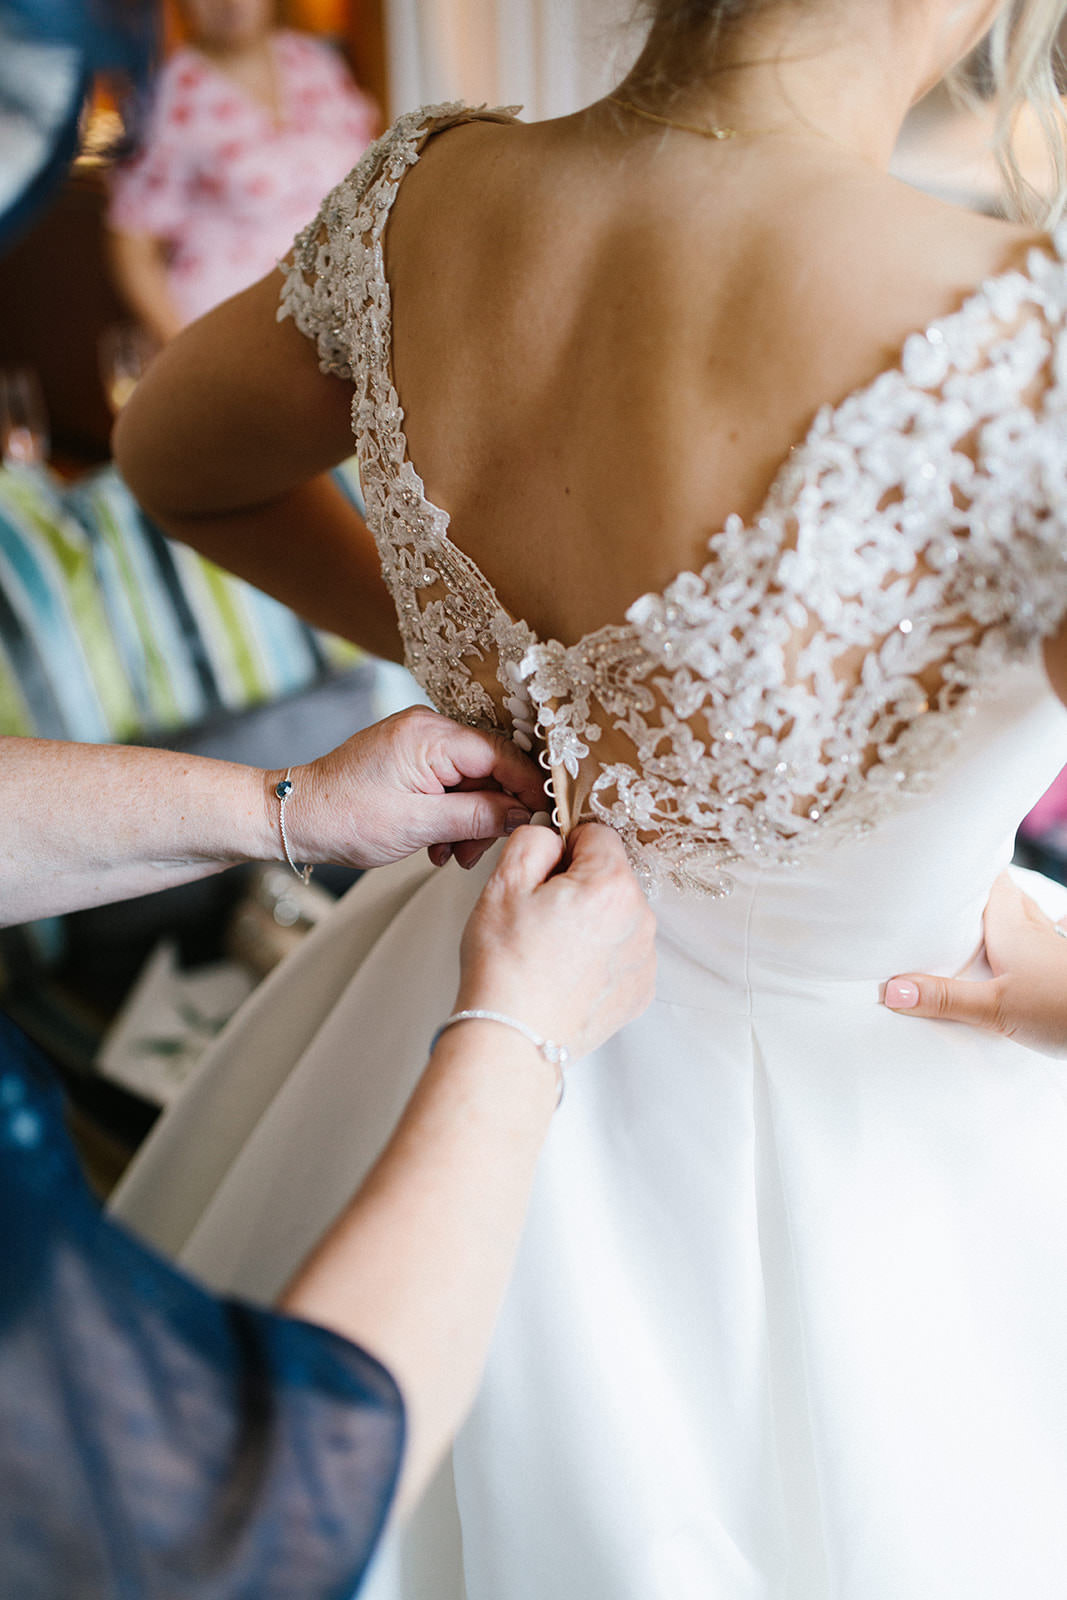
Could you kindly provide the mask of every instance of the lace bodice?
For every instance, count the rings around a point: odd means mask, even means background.
[[[541,638],[503,607],[488,580],[449,538],[449,515],[429,501],[409,455],[391,369],[390,293],[384,270],[383,234],[399,184],[429,135],[476,117],[510,122],[513,113],[451,105],[402,116],[325,201],[317,218],[298,238],[279,308],[317,343],[321,368],[353,383],[352,419],[370,523],[397,608],[408,666],[438,708],[462,721],[508,730],[547,767],[558,826],[593,816],[619,830],[642,877],[706,893],[728,892],[730,861],[789,862],[841,833],[861,833],[932,782],[981,694],[1013,664],[1028,661],[1067,608],[1067,232],[1031,252],[1026,267],[987,280],[958,310],[908,338],[898,365],[818,416],[782,468],[753,523],[732,516],[708,544],[706,565],[635,601],[621,623],[601,628],[569,646]]]

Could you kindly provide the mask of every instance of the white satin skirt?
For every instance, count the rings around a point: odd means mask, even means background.
[[[658,997],[649,1011],[594,1056],[574,1065],[540,1164],[527,1224],[477,1403],[446,1468],[406,1531],[389,1535],[360,1600],[1063,1600],[1067,1592],[1067,1073],[1062,1065],[999,1038],[891,1013],[879,1004],[879,981],[904,970],[960,970],[981,940],[980,907],[1008,843],[981,873],[968,858],[925,898],[920,861],[906,899],[892,850],[842,852],[812,874],[742,876],[728,901],[662,900]],[[116,1211],[217,1288],[271,1297],[352,1192],[393,1126],[456,990],[458,935],[485,875],[413,862],[369,875],[234,1019],[184,1099],[163,1121],[116,1196]],[[1067,894],[1041,881],[1037,888],[1059,915]]]

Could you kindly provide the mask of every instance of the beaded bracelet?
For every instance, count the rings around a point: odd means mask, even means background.
[[[431,1054],[445,1031],[458,1023],[473,1020],[488,1020],[510,1027],[532,1043],[544,1059],[556,1069],[558,1089],[556,1107],[557,1111],[562,1102],[565,1086],[564,1069],[571,1058],[566,1046],[541,1036],[523,1022],[501,1013],[484,1009],[469,1009],[454,1013],[443,1022],[433,1035],[430,1047]]]

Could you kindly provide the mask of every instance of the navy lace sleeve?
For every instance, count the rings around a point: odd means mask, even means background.
[[[347,1600],[357,1588],[388,1513],[399,1470],[404,1431],[402,1399],[388,1372],[366,1353],[330,1332],[247,1304],[214,1298],[102,1215],[82,1179],[63,1121],[61,1097],[47,1066],[16,1028],[0,1016],[0,1595],[21,1600],[238,1600]]]

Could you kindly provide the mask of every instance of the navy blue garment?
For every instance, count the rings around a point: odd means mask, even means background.
[[[402,1398],[388,1372],[367,1353],[326,1330],[234,1300],[214,1298],[103,1215],[85,1183],[64,1125],[61,1093],[46,1062],[12,1024],[0,1016],[0,1600],[326,1600],[348,1600],[365,1572],[393,1496],[404,1445]]]

